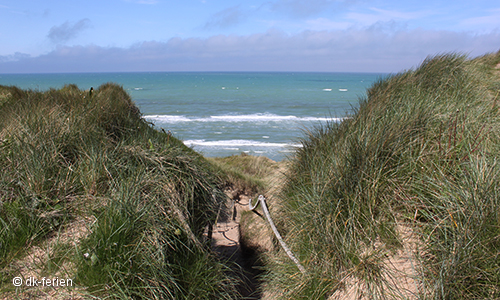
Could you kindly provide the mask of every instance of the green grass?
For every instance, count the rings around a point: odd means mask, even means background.
[[[0,275],[1,289],[5,292],[13,292],[12,277],[25,275],[17,266],[36,244],[45,249],[45,261],[35,267],[42,277],[65,275],[75,280],[79,292],[89,297],[105,298],[180,299],[227,299],[235,297],[234,282],[227,275],[227,267],[212,255],[202,233],[208,223],[213,223],[225,204],[224,180],[219,176],[222,172],[172,136],[154,130],[142,119],[139,111],[125,91],[115,84],[104,84],[92,92],[78,89],[75,85],[68,85],[59,90],[52,89],[45,92],[22,90],[15,87],[0,87],[0,228]],[[57,237],[78,222],[85,219],[85,232],[75,244]]]
[[[358,294],[371,299],[396,299],[410,297],[393,278],[399,277],[387,262],[403,249],[402,227],[415,233],[418,240],[416,254],[412,256],[413,272],[417,278],[410,290],[414,297],[425,299],[494,299],[500,297],[500,199],[500,178],[498,160],[500,156],[500,117],[498,104],[500,89],[500,78],[494,67],[500,60],[500,52],[471,60],[462,55],[448,54],[426,59],[419,68],[381,79],[369,89],[367,98],[361,100],[359,108],[342,123],[328,123],[311,130],[302,141],[303,146],[294,159],[281,195],[283,210],[277,222],[287,241],[308,271],[304,277],[282,253],[268,255],[269,271],[266,291],[280,299],[322,299],[337,295],[350,286],[358,288]]]
[[[272,176],[274,171],[279,168],[277,163],[265,157],[259,157],[247,155],[243,153],[240,155],[235,155],[226,157],[214,158],[210,158],[210,161],[216,165],[222,172],[220,175],[225,181],[227,186],[240,191],[249,195],[255,195],[259,193],[264,193],[269,187],[270,176]]]
[[[493,299],[500,298],[500,167],[498,161],[500,154],[500,73],[494,68],[500,61],[499,52],[472,60],[462,55],[441,55],[425,60],[419,68],[381,79],[372,86],[356,111],[341,123],[328,123],[310,130],[302,140],[303,146],[292,160],[281,194],[269,196],[271,212],[280,231],[307,271],[305,275],[275,246],[268,247],[263,293],[272,299],[324,299],[346,296],[346,290],[352,287],[359,297],[378,299]],[[230,277],[227,266],[212,254],[202,232],[225,209],[226,197],[222,191],[229,186],[248,194],[269,193],[282,183],[275,175],[279,166],[261,158],[238,156],[207,160],[170,135],[152,129],[143,119],[127,93],[116,84],[105,84],[91,92],[71,85],[43,92],[0,86],[0,291],[10,298],[40,297],[41,290],[14,289],[11,280],[16,276],[64,277],[73,279],[77,287],[72,290],[79,297],[109,299],[232,299],[238,297],[235,278]],[[409,286],[402,285],[401,275],[391,263],[405,251],[414,251],[407,259],[414,279]],[[29,262],[37,246],[41,248],[43,259]],[[408,247],[407,233],[413,233],[416,245]]]

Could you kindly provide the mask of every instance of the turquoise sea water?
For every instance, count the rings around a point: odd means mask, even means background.
[[[146,119],[154,124],[156,128],[163,128],[170,131],[187,145],[207,156],[226,156],[243,152],[253,155],[263,155],[275,160],[281,160],[293,154],[295,147],[299,146],[298,139],[304,135],[304,130],[328,121],[340,121],[353,108],[358,106],[359,99],[365,96],[368,87],[385,75],[368,73],[237,73],[198,72],[194,73],[114,73],[52,74],[0,74],[0,85],[14,85],[24,88],[39,90],[58,88],[70,83],[76,84],[82,89],[96,88],[105,82],[114,82],[120,84],[128,91]]]

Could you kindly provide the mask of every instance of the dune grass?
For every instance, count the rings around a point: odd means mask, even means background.
[[[280,196],[272,195],[271,210],[280,232],[308,272],[302,274],[291,260],[273,246],[266,255],[267,273],[264,278],[264,296],[272,299],[500,299],[500,168],[498,161],[500,150],[500,74],[494,68],[500,61],[498,53],[473,59],[454,54],[440,55],[425,60],[419,68],[384,78],[372,86],[356,111],[341,123],[328,123],[311,129],[301,141],[302,146],[292,160]],[[223,190],[230,184],[249,194],[269,192],[268,176],[277,166],[258,158],[241,156],[206,160],[170,135],[152,129],[124,90],[115,84],[105,84],[95,90],[85,91],[74,85],[42,92],[0,86],[0,290],[8,299],[36,297],[68,298],[66,291],[16,288],[11,284],[14,276],[60,277],[73,279],[76,287],[67,289],[73,298],[114,299],[237,299],[236,279],[229,277],[228,267],[211,253],[202,231],[223,211],[226,200]]]
[[[0,262],[0,289],[11,298],[29,296],[31,291],[13,287],[12,278],[16,276],[62,277],[74,279],[79,297],[130,299],[227,299],[235,297],[234,282],[226,274],[227,267],[213,256],[203,236],[204,226],[215,221],[217,215],[224,205],[223,182],[214,166],[170,135],[152,129],[141,117],[139,111],[125,91],[115,84],[105,84],[94,90],[80,90],[76,85],[68,85],[59,90],[52,89],[44,92],[19,89],[15,87],[0,87]],[[21,267],[19,262],[32,252],[34,246],[42,246],[44,259],[31,270]],[[76,241],[59,238],[83,219],[84,225]]]
[[[231,185],[231,189],[238,190],[247,195],[254,196],[265,192],[269,187],[270,175],[279,168],[277,163],[265,157],[252,156],[242,153],[243,154],[224,157],[209,158],[209,161],[216,165],[221,172],[220,177],[223,178],[227,185]]]
[[[305,276],[282,254],[269,254],[266,293],[277,299],[356,299],[360,297],[366,299],[495,299],[500,297],[500,171],[498,161],[500,154],[500,114],[499,110],[500,78],[494,67],[500,62],[500,52],[472,60],[464,56],[453,54],[439,55],[425,60],[418,68],[381,79],[368,90],[367,98],[361,100],[359,108],[342,123],[328,123],[311,130],[302,141],[303,146],[292,161],[286,184],[281,195],[282,211],[277,222],[283,235],[307,270]],[[409,274],[400,274],[392,262],[407,249],[404,235],[409,232],[416,240],[407,259]]]

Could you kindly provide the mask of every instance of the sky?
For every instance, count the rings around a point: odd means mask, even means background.
[[[284,0],[245,1],[241,0],[45,0],[0,0],[0,73],[122,72],[196,71],[371,72],[393,73],[417,67],[426,57],[451,52],[456,52],[473,57],[500,50],[500,1],[496,0]]]

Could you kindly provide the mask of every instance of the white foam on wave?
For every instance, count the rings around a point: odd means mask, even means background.
[[[288,150],[284,150],[278,151],[281,153],[293,153],[296,151],[294,150],[290,150],[286,149]]]
[[[174,115],[147,115],[143,117],[143,118],[149,121],[155,121],[163,123],[171,123],[186,122],[190,122],[194,120],[184,116]]]
[[[239,122],[272,121],[279,121],[297,119],[297,117],[293,116],[283,116],[267,114],[253,114],[251,115],[230,115],[214,116],[210,116],[210,120],[217,121],[235,122]]]
[[[298,119],[300,120],[298,121],[309,121],[313,122],[317,121],[326,122],[340,122],[346,118],[328,118],[310,117],[303,117]]]
[[[184,144],[188,146],[195,146],[218,147],[233,147],[231,148],[240,147],[277,147],[281,148],[286,147],[300,147],[300,144],[277,143],[265,142],[250,140],[225,140],[209,141],[202,139],[196,140],[184,140]]]
[[[282,115],[268,114],[249,114],[247,115],[228,115],[212,116],[200,118],[198,117],[188,117],[181,115],[147,115],[143,118],[149,121],[154,121],[164,123],[193,122],[271,122],[294,121],[300,122],[303,121],[319,121],[324,122],[329,121],[338,122],[343,120],[343,118],[308,117],[299,117],[291,115],[286,116]]]

